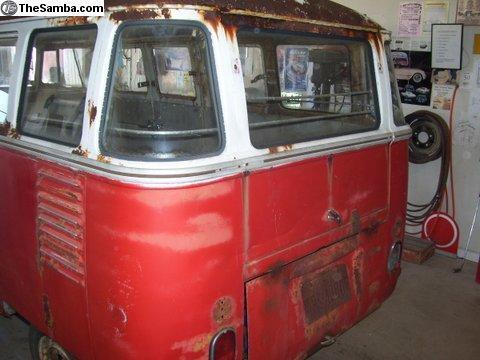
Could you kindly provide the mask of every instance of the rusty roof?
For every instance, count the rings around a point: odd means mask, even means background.
[[[162,7],[169,5],[182,5],[203,6],[211,8],[222,13],[227,13],[244,12],[247,14],[265,14],[265,17],[284,17],[292,20],[313,21],[342,25],[350,27],[360,28],[381,29],[380,25],[355,11],[349,8],[329,0],[226,0],[222,1],[216,0],[174,0],[170,1],[156,0],[105,0],[105,5],[107,10],[117,7],[131,7],[137,5],[151,5]]]

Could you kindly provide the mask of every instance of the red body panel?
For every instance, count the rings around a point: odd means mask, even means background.
[[[175,189],[143,188],[68,169],[16,152],[0,149],[0,204],[0,296],[42,331],[50,335],[81,359],[110,359],[207,358],[211,339],[220,329],[234,328],[237,338],[237,359],[242,358],[247,345],[250,358],[304,358],[328,336],[335,336],[376,308],[393,291],[399,271],[389,273],[386,266],[390,245],[403,237],[407,181],[407,145],[405,141],[300,162],[219,180],[211,183]],[[318,298],[318,288],[330,287],[333,295],[341,297],[338,302]],[[326,216],[332,208],[342,216],[342,223],[330,222]],[[245,328],[249,339],[244,342]]]

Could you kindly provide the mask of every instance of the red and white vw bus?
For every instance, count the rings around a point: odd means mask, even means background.
[[[0,22],[0,301],[5,315],[16,312],[31,323],[30,345],[35,359],[301,359],[309,356],[380,306],[393,290],[400,272],[400,256],[405,222],[409,127],[404,124],[388,48],[389,36],[377,24],[344,7],[329,1],[247,1],[183,0],[176,3],[150,0],[122,1],[106,1],[109,11],[101,18],[28,18]]]

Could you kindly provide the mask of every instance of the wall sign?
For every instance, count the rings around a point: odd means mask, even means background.
[[[480,25],[480,0],[458,0],[456,22],[461,23],[467,25]]]
[[[463,24],[432,24],[432,68],[445,69],[460,70],[462,66],[462,54],[463,32]]]
[[[419,36],[421,32],[421,19],[423,6],[423,2],[419,1],[412,1],[400,3],[399,8],[399,13],[398,32],[397,30],[398,36],[403,37]]]

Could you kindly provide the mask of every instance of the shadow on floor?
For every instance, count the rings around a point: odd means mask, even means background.
[[[436,256],[421,266],[404,263],[402,276],[393,295],[380,309],[338,338],[335,344],[318,352],[309,360],[391,360],[401,359],[406,360],[441,360],[445,359],[480,360],[480,286],[474,282],[475,264],[467,263],[462,273],[453,275],[452,270],[455,266],[455,260],[441,256]],[[0,318],[0,360],[24,360],[30,358],[27,341],[28,331],[26,324],[14,316],[10,319]]]

